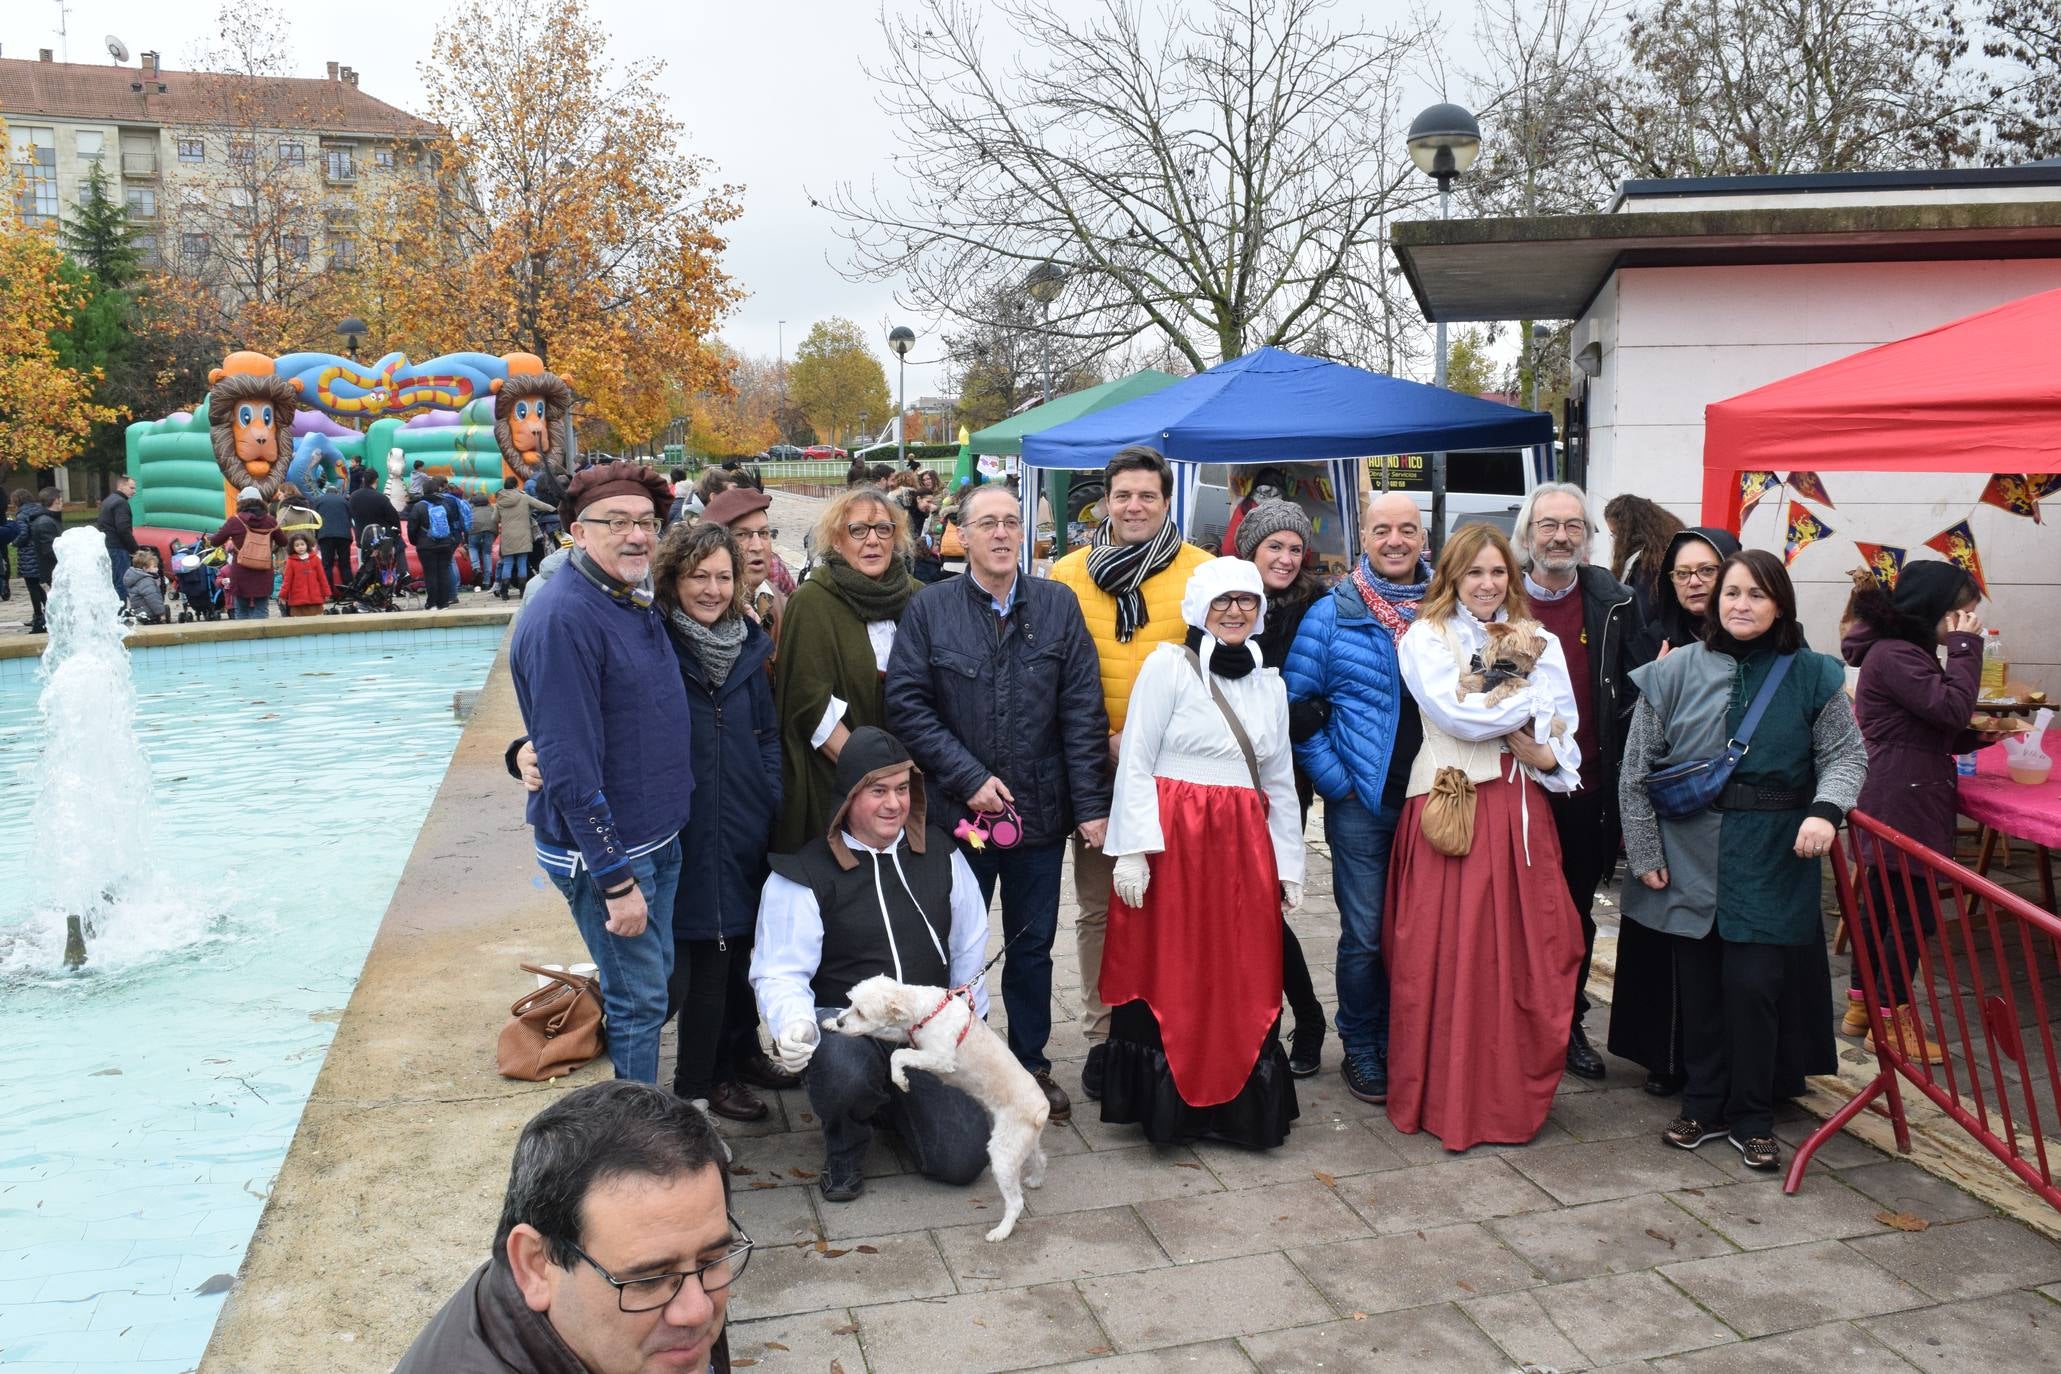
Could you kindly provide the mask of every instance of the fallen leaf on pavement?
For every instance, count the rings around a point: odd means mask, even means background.
[[[1920,1232],[1929,1228],[1931,1222],[1906,1211],[1890,1211],[1886,1210],[1875,1214],[1874,1219],[1883,1224],[1903,1232]]]
[[[1315,1178],[1324,1186],[1328,1188],[1335,1188],[1337,1180],[1334,1175],[1321,1171],[1314,1171]]]
[[[1645,1234],[1651,1238],[1664,1243],[1670,1249],[1676,1248],[1677,1243],[1673,1237],[1654,1228],[1647,1228]]]
[[[768,1340],[763,1342],[764,1348],[768,1350],[789,1351],[789,1347],[775,1340]]]
[[[880,1252],[876,1246],[862,1244],[856,1247],[857,1252],[866,1255],[876,1255]]]
[[[841,1336],[857,1334],[859,1328],[858,1323],[847,1323],[832,1329],[832,1334]]]

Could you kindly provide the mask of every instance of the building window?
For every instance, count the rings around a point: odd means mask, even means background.
[[[158,265],[160,261],[157,236],[153,234],[138,234],[131,241],[141,261],[148,265]]]
[[[176,140],[176,152],[177,160],[183,163],[202,163],[205,159],[205,140],[200,137],[181,137]]]
[[[143,187],[127,187],[124,194],[125,205],[128,216],[133,219],[146,220],[157,218],[157,194],[153,188]]]
[[[234,166],[248,166],[254,161],[254,146],[249,140],[231,140],[228,145],[227,154],[228,162]]]
[[[183,232],[180,236],[180,248],[182,260],[189,264],[195,264],[205,261],[209,254],[208,235],[200,232]]]
[[[75,146],[77,154],[81,159],[99,161],[103,156],[105,145],[105,136],[103,131],[95,130],[80,130],[75,133]]]
[[[16,172],[22,180],[19,202],[21,213],[33,224],[57,218],[58,210],[55,140],[53,128],[24,127],[12,129],[12,158]]]
[[[394,150],[389,147],[379,147],[374,150],[374,164],[376,169],[383,171],[393,171],[395,164]]]
[[[286,259],[299,263],[307,262],[310,252],[310,240],[306,234],[287,234],[281,238],[281,252]]]
[[[347,236],[338,236],[331,239],[330,262],[331,267],[337,269],[348,269],[356,266],[356,246],[355,239]]]
[[[277,146],[279,160],[283,165],[300,166],[305,164],[305,144],[298,140],[281,139]]]
[[[325,174],[330,181],[344,182],[354,180],[356,175],[354,150],[350,148],[330,148],[325,151]]]

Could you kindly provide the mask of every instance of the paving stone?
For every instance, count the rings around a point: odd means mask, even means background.
[[[1288,1254],[1341,1311],[1384,1312],[1535,1286],[1540,1281],[1526,1264],[1480,1225],[1463,1225],[1292,1250]]]
[[[1828,1139],[1811,1157],[1811,1169],[1843,1170],[1887,1162],[1889,1156],[1847,1131],[1843,1130]],[[1824,1123],[1806,1112],[1800,1119],[1786,1122],[1778,1119],[1775,1125],[1775,1136],[1786,1145],[1791,1154]]]
[[[1476,1371],[1499,1374],[1509,1366],[1495,1344],[1450,1304],[1245,1337],[1243,1345],[1265,1374],[1340,1374],[1440,1374]]]
[[[2034,1293],[2021,1291],[1860,1322],[1863,1329],[1922,1370],[1953,1374],[1981,1371],[1985,1374],[2043,1374],[2061,1365],[2061,1307]]]
[[[1315,1179],[1188,1198],[1158,1200],[1139,1204],[1136,1210],[1165,1251],[1178,1264],[1280,1249],[1287,1244],[1313,1245],[1369,1235],[1368,1224],[1331,1189]]]
[[[741,1320],[952,1294],[954,1289],[950,1276],[929,1235],[918,1233],[847,1241],[831,1248],[849,1252],[835,1257],[816,1251],[813,1245],[781,1247],[753,1253],[748,1280],[740,1283],[730,1309]],[[863,1253],[858,1246],[869,1245],[876,1253]]]
[[[1921,1292],[1837,1241],[1824,1241],[1663,1266],[1660,1272],[1733,1327],[1750,1336],[1924,1306],[1929,1299]]]
[[[1664,1359],[1651,1367],[1666,1374],[1908,1374],[1908,1365],[1857,1326],[1847,1323],[1834,1323]]]
[[[732,1189],[746,1192],[767,1181],[780,1186],[805,1186],[814,1188],[824,1161],[824,1147],[820,1130],[814,1129],[771,1136],[741,1139],[733,1142]],[[862,1171],[867,1178],[883,1177],[904,1172],[904,1165],[891,1144],[892,1131],[879,1131],[875,1135],[862,1164]],[[739,1167],[753,1171],[740,1174]]]
[[[1584,1279],[1536,1290],[1535,1297],[1557,1327],[1595,1364],[1648,1359],[1737,1340],[1736,1335],[1651,1270]]]
[[[1044,1374],[1252,1374],[1253,1363],[1235,1341],[1220,1340],[1204,1343],[1108,1357],[1054,1367]]]
[[[1120,1352],[1191,1343],[1318,1322],[1337,1314],[1285,1256],[1266,1254],[1080,1281],[1078,1286]]]
[[[1382,1115],[1368,1119],[1367,1127],[1377,1138],[1392,1146],[1406,1163],[1417,1164],[1504,1155],[1518,1155],[1549,1146],[1574,1142],[1574,1137],[1554,1121],[1547,1120],[1532,1141],[1522,1144],[1479,1144],[1465,1151],[1448,1151],[1439,1139],[1427,1131],[1403,1134],[1387,1119],[1384,1108],[1373,1108]],[[1569,1077],[1565,1082],[1580,1082]]]
[[[731,1214],[759,1247],[773,1247],[817,1238],[820,1234],[816,1213],[817,1197],[813,1189],[785,1188],[754,1190],[739,1188],[732,1191],[730,1206]]]
[[[1504,1219],[1489,1223],[1488,1228],[1550,1281],[1559,1282],[1601,1274],[1649,1268],[1668,1261],[1731,1253],[1733,1248],[1724,1239],[1662,1197],[1650,1194]]]
[[[1460,1303],[1461,1310],[1502,1349],[1514,1366],[1560,1371],[1587,1368],[1587,1356],[1567,1338],[1536,1299],[1537,1289],[1489,1296]]]
[[[1656,1138],[1679,1111],[1678,1103],[1672,1098],[1658,1098],[1637,1087],[1604,1089],[1590,1092],[1563,1093],[1557,1097],[1548,1120],[1566,1130],[1572,1138],[1585,1141],[1639,1137]]]
[[[1043,1188],[1026,1191],[1027,1210],[1041,1216],[1220,1191],[1222,1186],[1188,1149],[1147,1146],[1049,1159]]]
[[[1002,1216],[1003,1202],[990,1174],[985,1173],[971,1185],[955,1186],[909,1174],[869,1180],[863,1195],[845,1204],[818,1200],[818,1210],[825,1235],[831,1239],[922,1230],[981,1222],[990,1229]]]
[[[838,1310],[790,1315],[728,1325],[732,1360],[755,1359],[757,1374],[821,1374],[835,1361],[848,1371],[862,1371],[866,1362],[856,1334],[857,1327],[847,1310]]]
[[[937,1370],[961,1374],[985,1374],[1040,1366],[1110,1350],[1109,1344],[1081,1296],[1067,1283],[959,1296],[938,1301],[858,1308],[854,1313],[868,1364],[874,1369],[901,1371]]]
[[[1840,1172],[1840,1180],[1891,1210],[1906,1211],[1936,1223],[1995,1215],[1995,1210],[1980,1199],[1906,1161],[1891,1161]]]
[[[1689,1187],[1718,1186],[1726,1176],[1693,1153],[1664,1145],[1655,1137],[1565,1144],[1509,1155],[1511,1165],[1563,1204],[1571,1205]]]
[[[2014,1220],[1996,1217],[1933,1226],[1922,1232],[1893,1231],[1848,1242],[1852,1248],[1941,1301],[1962,1300],[2061,1279],[2061,1246]]]
[[[1341,1182],[1339,1193],[1369,1222],[1376,1234],[1389,1234],[1536,1211],[1554,1206],[1553,1199],[1512,1168],[1507,1160],[1493,1154],[1411,1167]]]
[[[1835,1175],[1807,1177],[1798,1194],[1784,1195],[1780,1179],[1767,1178],[1704,1189],[1682,1190],[1669,1195],[1674,1202],[1700,1218],[1744,1250],[1761,1249],[1812,1241],[1878,1234],[1884,1226],[1874,1218],[1883,1210],[1882,1204],[1843,1185]]]
[[[1376,1138],[1355,1119],[1312,1120],[1305,1113],[1280,1147],[1269,1150],[1252,1150],[1226,1145],[1204,1143],[1195,1147],[1196,1156],[1230,1189],[1310,1179],[1320,1172],[1339,1179],[1403,1167],[1405,1161],[1387,1141]]]
[[[1167,1257],[1131,1208],[1120,1207],[1071,1213],[1051,1218],[1022,1217],[1006,1242],[990,1244],[983,1239],[992,1222],[938,1230],[934,1236],[961,1291],[972,1292],[1078,1279],[1166,1266]]]

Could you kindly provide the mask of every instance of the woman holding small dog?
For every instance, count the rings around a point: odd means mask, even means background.
[[[1288,702],[1278,670],[1265,667],[1255,638],[1265,622],[1266,590],[1257,567],[1243,560],[1221,556],[1201,564],[1190,577],[1182,604],[1186,643],[1160,645],[1146,658],[1129,700],[1105,849],[1116,861],[1099,992],[1114,1011],[1103,1083],[1102,1120],[1142,1126],[1149,1141],[1169,1143],[1208,1138],[1264,1149],[1281,1144],[1298,1112],[1288,1062],[1277,1037],[1283,987],[1280,915],[1302,902],[1304,856],[1289,737]]]
[[[1578,713],[1561,644],[1531,618],[1513,549],[1500,531],[1486,524],[1463,527],[1447,541],[1415,622],[1397,645],[1402,676],[1421,713],[1424,739],[1413,763],[1389,874],[1389,1119],[1405,1134],[1428,1130],[1455,1152],[1482,1142],[1524,1144],[1542,1127],[1564,1068],[1576,973],[1584,953],[1580,917],[1563,882],[1557,830],[1543,790],[1571,793],[1579,784]],[[1526,640],[1527,672],[1498,645]]]

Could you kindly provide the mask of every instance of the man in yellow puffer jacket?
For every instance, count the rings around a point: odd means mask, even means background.
[[[1052,567],[1051,578],[1074,591],[1099,657],[1100,675],[1110,722],[1109,759],[1115,760],[1133,684],[1145,659],[1158,644],[1183,640],[1187,629],[1180,607],[1192,571],[1212,555],[1183,541],[1171,522],[1172,471],[1165,457],[1149,446],[1135,445],[1118,452],[1105,467],[1105,522],[1092,547],[1068,554]],[[1090,1099],[1099,1098],[1111,1012],[1098,993],[1114,860],[1103,854],[1105,820],[1080,825],[1073,843],[1074,882],[1078,911],[1076,934],[1089,1053],[1083,1068],[1083,1090]]]

